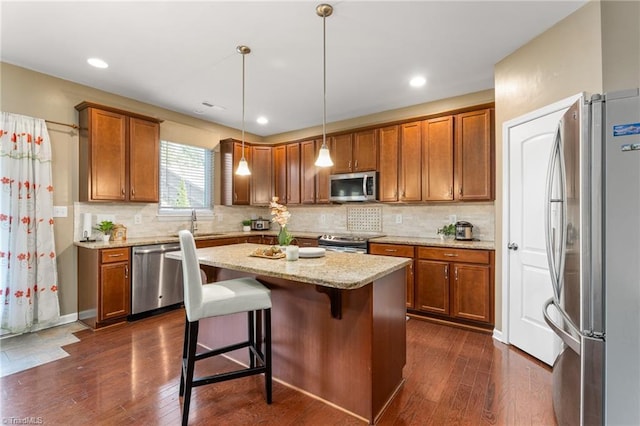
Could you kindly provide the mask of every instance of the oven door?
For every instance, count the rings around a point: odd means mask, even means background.
[[[355,247],[349,247],[339,246],[327,245],[319,244],[318,248],[319,247],[324,248],[328,251],[347,253],[367,254],[367,250],[365,248]]]

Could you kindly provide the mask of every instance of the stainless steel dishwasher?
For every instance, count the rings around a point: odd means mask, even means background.
[[[181,262],[165,258],[165,253],[180,250],[179,242],[168,244],[158,244],[133,247],[132,281],[131,314],[135,315],[175,305],[177,306],[183,302],[183,279]]]

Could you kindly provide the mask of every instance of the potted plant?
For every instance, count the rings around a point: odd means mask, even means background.
[[[441,239],[447,239],[452,240],[455,236],[456,228],[455,224],[449,224],[442,227],[437,230],[437,234],[440,235]]]
[[[102,221],[97,225],[95,229],[103,233],[103,240],[104,242],[108,242],[111,236],[111,232],[112,232],[114,226],[113,222],[109,221]]]
[[[242,220],[243,230],[244,232],[248,232],[251,231],[251,222],[253,222],[249,219],[244,219],[246,220]]]

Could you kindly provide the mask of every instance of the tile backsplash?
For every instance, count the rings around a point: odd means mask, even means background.
[[[354,233],[435,238],[437,229],[449,223],[451,215],[455,215],[457,220],[464,220],[473,224],[473,234],[475,238],[485,241],[494,241],[495,229],[494,202],[481,202],[477,203],[446,203],[433,205],[385,204],[366,203],[362,204],[290,206],[291,218],[288,226],[293,231],[346,234]],[[177,233],[180,229],[190,229],[190,216],[170,217],[158,216],[158,204],[118,203],[84,203],[76,202],[74,206],[74,241],[82,239],[83,213],[91,213],[93,227],[105,215],[115,218],[115,222],[127,226],[127,238],[150,237]],[[215,205],[213,215],[198,215],[198,231],[204,233],[241,231],[243,219],[262,217],[271,219],[269,207],[241,206],[228,207]],[[141,219],[139,224],[134,223],[136,216]],[[94,237],[99,233],[94,231]]]

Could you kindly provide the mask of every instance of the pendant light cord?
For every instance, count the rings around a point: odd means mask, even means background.
[[[323,14],[323,142],[322,147],[326,149],[326,14]]]
[[[242,155],[240,159],[245,160],[244,152],[245,132],[245,56],[246,56],[243,52],[242,57]]]

